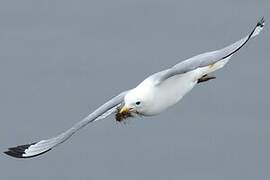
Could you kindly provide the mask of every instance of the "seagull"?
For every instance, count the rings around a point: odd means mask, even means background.
[[[114,113],[116,121],[124,123],[127,118],[137,116],[153,116],[159,114],[180,101],[183,97],[185,95],[193,89],[196,85],[217,78],[209,74],[223,67],[231,58],[239,50],[252,38],[258,35],[264,27],[264,18],[261,18],[256,25],[248,35],[234,43],[221,49],[200,54],[183,61],[165,70],[155,73],[148,77],[139,84],[135,88],[125,91],[114,97],[102,105],[89,115],[66,131],[52,138],[33,143],[18,146],[9,148],[4,153],[10,156],[18,158],[31,158],[45,153],[56,147],[70,138],[74,134],[82,128],[90,123],[103,119]]]

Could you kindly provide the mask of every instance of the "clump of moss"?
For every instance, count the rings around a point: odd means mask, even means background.
[[[120,113],[121,108],[118,108],[116,113],[115,116],[116,121],[121,122],[122,122],[126,119],[134,116],[132,114],[130,111],[125,111]]]

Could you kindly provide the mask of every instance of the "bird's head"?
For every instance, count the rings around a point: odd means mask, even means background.
[[[148,92],[147,89],[138,87],[131,90],[125,95],[124,102],[123,106],[119,108],[117,113],[116,114],[116,119],[117,121],[121,121],[129,117],[132,117],[136,115],[145,115],[145,113],[149,104],[150,97]]]

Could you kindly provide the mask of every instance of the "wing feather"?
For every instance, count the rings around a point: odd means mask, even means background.
[[[249,40],[259,34],[260,32],[263,28],[265,23],[264,22],[264,18],[262,18],[256,25],[249,35],[230,45],[226,47],[219,50],[204,53],[190,58],[177,64],[171,68],[155,74],[153,78],[155,78],[156,83],[158,84],[171,77],[179,74],[183,74],[190,71],[194,70],[200,67],[204,67],[215,63],[231,56],[244,46]]]
[[[49,151],[55,147],[69,139],[72,135],[85,126],[90,123],[101,119],[105,118],[111,114],[116,111],[117,107],[123,103],[124,97],[127,92],[128,91],[125,91],[110,100],[101,106],[89,115],[66,131],[59,135],[55,137],[46,140],[42,140],[38,142],[14,147],[8,148],[8,151],[4,152],[6,154],[13,157],[20,158],[29,158],[41,155]]]

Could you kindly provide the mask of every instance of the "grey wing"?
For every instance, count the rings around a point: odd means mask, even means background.
[[[181,62],[177,64],[171,68],[163,71],[159,73],[155,74],[155,80],[158,84],[171,77],[176,75],[185,73],[196,69],[200,67],[204,67],[215,63],[226,58],[230,57],[240,49],[253,37],[254,37],[260,33],[264,26],[264,18],[262,18],[256,25],[254,29],[252,30],[250,34],[236,42],[226,47],[219,50],[204,53],[193,57]]]
[[[9,148],[8,151],[4,152],[5,154],[18,158],[29,158],[37,156],[47,152],[53,148],[64,142],[72,136],[72,135],[85,126],[90,123],[104,118],[106,117],[117,110],[117,107],[121,105],[124,99],[124,97],[127,92],[128,91],[125,91],[110,100],[101,106],[92,113],[66,131],[59,135],[50,139],[45,140],[41,140],[41,141],[29,144],[17,146],[15,147]]]

